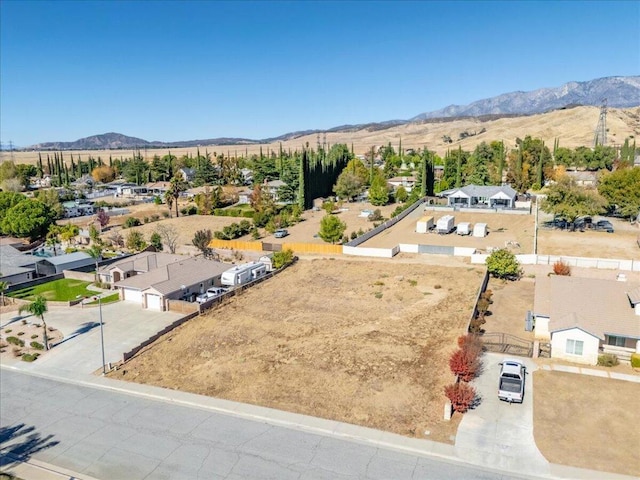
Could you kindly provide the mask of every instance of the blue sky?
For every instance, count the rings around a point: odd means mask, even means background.
[[[20,146],[49,141],[67,141],[112,131],[151,140],[171,141],[223,137],[265,138],[296,130],[329,128],[344,124],[408,118],[452,104],[462,104],[516,90],[525,91],[613,75],[636,75],[640,73],[640,1],[499,2],[408,2],[329,2],[223,2],[29,1],[3,0],[0,9],[0,141]]]

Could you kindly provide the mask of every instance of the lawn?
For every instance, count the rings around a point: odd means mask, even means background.
[[[8,296],[28,300],[33,300],[37,295],[41,295],[50,301],[69,301],[74,300],[80,296],[84,297],[96,294],[86,288],[91,282],[66,278],[49,282],[39,285],[11,292]]]
[[[116,294],[109,295],[101,298],[101,302],[102,304],[106,304],[115,302],[119,301],[119,293],[114,293]],[[95,300],[94,301],[86,303],[86,305],[97,305],[99,301]]]

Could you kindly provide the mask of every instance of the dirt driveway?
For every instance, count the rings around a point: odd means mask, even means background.
[[[448,357],[468,320],[483,271],[472,267],[452,268],[415,263],[354,261],[318,258],[313,260],[302,260],[273,278],[232,299],[207,315],[189,321],[134,358],[113,375],[119,378],[342,421],[412,436],[424,437],[426,429],[431,439],[450,442],[457,422],[443,422],[442,415],[444,401],[443,386],[453,380],[448,367]]]

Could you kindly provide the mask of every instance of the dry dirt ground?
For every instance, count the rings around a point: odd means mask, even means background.
[[[515,138],[523,138],[527,135],[544,140],[547,145],[552,145],[555,139],[559,138],[562,147],[592,146],[594,129],[597,125],[600,111],[599,107],[577,107],[540,114],[484,121],[472,118],[409,124],[380,130],[364,129],[353,132],[328,132],[325,137],[330,144],[343,143],[353,146],[356,154],[365,154],[374,146],[386,145],[389,141],[396,149],[400,138],[404,148],[421,148],[425,145],[443,157],[447,150],[461,147],[466,150],[473,150],[481,141],[503,140],[508,148],[515,148]],[[612,144],[622,144],[627,137],[640,136],[640,107],[626,109],[609,108],[607,118],[608,137]],[[210,153],[240,156],[258,154],[261,148],[267,153],[271,151],[277,152],[281,144],[284,149],[300,150],[306,143],[316,146],[316,133],[281,142],[261,145],[211,146],[205,149]],[[110,157],[131,157],[132,150],[104,150],[100,151],[79,151],[69,152],[86,160],[89,155],[101,156],[104,161]],[[0,161],[12,156],[17,163],[37,163],[38,151],[23,152],[0,152]],[[187,148],[172,148],[171,153],[180,157],[186,154],[196,155],[197,147]],[[156,154],[162,156],[167,154],[167,149],[148,149],[143,152],[149,162]],[[453,144],[444,143],[443,136],[454,138]],[[472,134],[462,140],[458,140],[462,131]],[[86,132],[89,136],[97,132]]]
[[[441,212],[423,211],[419,207],[393,227],[384,231],[363,244],[364,247],[391,248],[401,243],[428,245],[440,245],[464,247],[468,247],[485,250],[489,247],[504,247],[509,242],[517,242],[520,246],[508,247],[516,254],[533,252],[534,217],[530,215],[515,215],[491,213]],[[434,222],[448,214],[454,214],[456,226],[459,222],[482,223],[487,223],[489,234],[483,238],[478,238],[471,236],[462,236],[454,233],[446,235],[440,235],[436,233],[416,233],[416,223],[422,216],[434,216]]]
[[[640,248],[637,242],[640,237],[640,228],[636,225],[632,225],[627,221],[611,218],[607,218],[613,225],[615,232],[610,234],[605,232],[587,230],[583,232],[578,231],[574,232],[540,228],[538,232],[538,253],[543,254],[618,259],[640,259]],[[542,215],[540,221],[550,218]],[[594,220],[599,220],[600,216]]]
[[[442,421],[444,400],[443,386],[453,380],[448,367],[448,358],[468,320],[482,274],[480,268],[451,268],[412,263],[386,262],[375,263],[326,258],[301,260],[272,279],[248,290],[205,315],[194,319],[165,336],[112,374],[120,378],[367,426],[406,435],[423,437],[428,429],[432,440],[451,442],[459,419],[449,422]]]
[[[636,383],[562,372],[537,370],[534,375],[536,389],[534,399],[534,434],[537,446],[549,462],[629,475],[640,476],[640,456],[637,449],[640,444],[640,432],[638,428],[638,418],[637,401],[640,395],[640,386]]]
[[[507,333],[529,341],[534,341],[533,332],[528,332],[524,330],[526,312],[533,309],[535,285],[534,279],[524,277],[517,281],[505,281],[498,279],[490,278],[488,287],[493,293],[492,299],[493,303],[488,307],[491,314],[485,317],[486,323],[483,327],[487,333],[496,332]]]

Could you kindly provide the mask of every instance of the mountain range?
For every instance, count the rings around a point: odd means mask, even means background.
[[[292,132],[276,137],[264,139],[231,138],[227,137],[173,142],[149,141],[112,132],[83,138],[73,142],[50,142],[37,144],[27,148],[29,150],[78,150],[191,147],[210,145],[251,145],[290,140],[307,135],[319,133],[367,131],[371,132],[409,124],[448,122],[462,118],[474,118],[495,119],[505,117],[522,116],[578,106],[600,106],[605,102],[609,107],[624,108],[640,106],[640,76],[611,76],[583,82],[569,82],[557,88],[543,88],[527,92],[512,92],[477,101],[467,105],[451,105],[439,110],[419,114],[407,120],[392,120],[365,124],[343,125],[326,130],[309,130]]]

